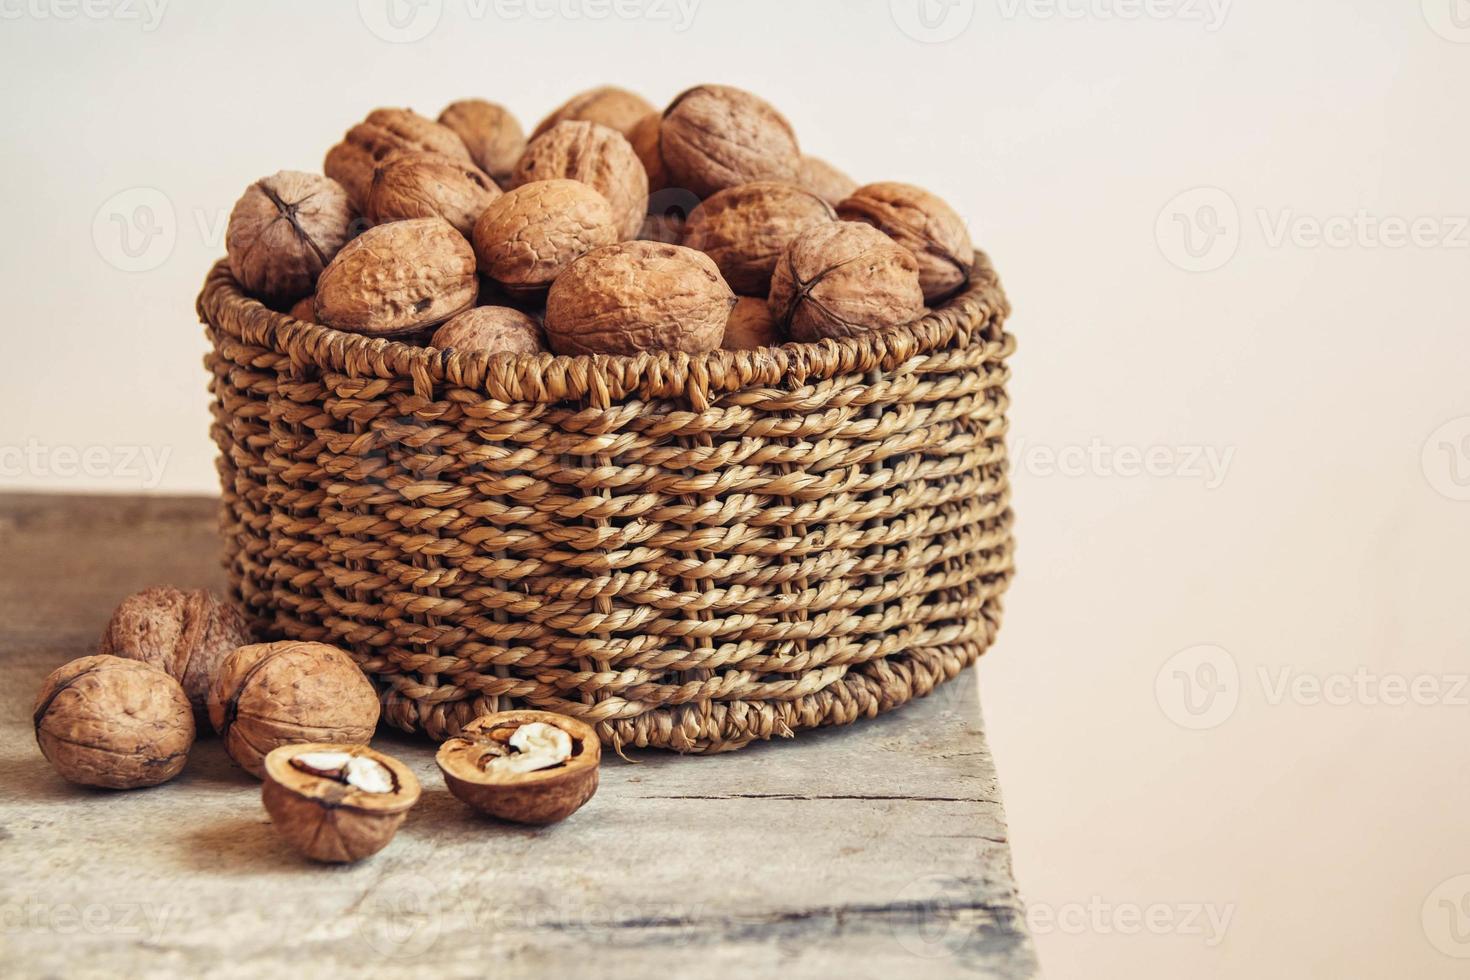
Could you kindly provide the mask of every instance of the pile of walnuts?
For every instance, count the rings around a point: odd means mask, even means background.
[[[297,641],[256,643],[245,619],[232,604],[207,591],[157,587],[126,597],[107,624],[96,654],[69,661],[45,677],[33,708],[34,731],[40,751],[62,777],[81,786],[131,790],[167,782],[183,772],[199,731],[212,727],[234,763],[262,781],[262,802],[278,834],[309,858],[330,863],[357,861],[385,848],[421,796],[419,778],[407,765],[370,747],[381,714],[377,690],[348,653],[325,643]],[[438,762],[448,788],[471,807],[505,821],[543,825],[567,818],[596,792],[601,755],[596,733],[583,722],[547,711],[489,713],[476,719],[440,750]]]
[[[638,95],[608,86],[573,97],[526,136],[512,113],[478,98],[457,101],[432,120],[408,109],[380,108],[352,127],[326,155],[323,175],[284,171],[253,183],[233,208],[226,236],[230,267],[243,288],[279,312],[341,330],[445,349],[515,354],[621,354],[749,349],[859,334],[913,321],[966,285],[975,253],[964,223],[943,199],[912,185],[888,182],[860,186],[833,166],[803,153],[787,117],[752,93],[722,85],[699,85],[677,96],[662,113]]]

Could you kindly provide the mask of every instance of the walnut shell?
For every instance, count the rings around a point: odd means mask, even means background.
[[[721,346],[729,350],[749,350],[782,345],[785,340],[775,323],[766,300],[747,296],[739,296],[726,325]]]
[[[473,305],[479,290],[474,253],[466,239],[442,218],[425,218],[383,224],[368,230],[344,247],[320,277],[316,294],[316,321],[336,328],[379,337],[401,335],[442,322]]]
[[[296,302],[289,311],[288,315],[295,319],[308,323],[314,323],[316,319],[315,308],[315,296],[313,294],[304,297]]]
[[[472,160],[467,147],[454,131],[408,109],[384,108],[372,111],[366,119],[349,130],[343,140],[329,150],[324,162],[324,173],[341,184],[360,211],[365,205],[376,166],[396,152],[431,152],[466,161]]]
[[[516,166],[512,179],[513,188],[536,181],[562,178],[580,181],[594,188],[606,198],[618,222],[621,239],[636,238],[647,210],[649,187],[647,173],[628,140],[614,129],[587,121],[565,121],[556,124],[531,141]]]
[[[918,274],[918,264],[912,253],[869,225],[845,221],[815,226],[794,239],[778,263],[773,277],[769,303],[775,323],[795,341],[813,341],[828,337],[848,337],[918,319],[925,310]]]
[[[232,273],[246,291],[273,305],[285,306],[311,292],[322,271],[352,235],[355,212],[342,185],[326,177],[293,171],[282,171],[253,183],[233,207],[227,226],[226,247]]]
[[[345,863],[361,860],[383,849],[391,840],[422,793],[414,772],[398,760],[363,745],[334,743],[303,743],[276,747],[265,757],[262,800],[276,831],[295,848],[313,860],[330,863]],[[321,754],[340,755],[370,760],[387,771],[391,788],[377,793],[351,784],[339,774],[322,773],[302,763],[302,758]]]
[[[513,114],[501,106],[481,99],[465,99],[453,103],[444,109],[437,121],[454,131],[465,145],[474,163],[498,183],[504,185],[526,145],[526,138],[520,124]]]
[[[212,686],[208,706],[211,723],[223,739],[226,750],[234,761],[256,776],[263,777],[265,756],[277,746],[315,741],[366,744],[374,734],[381,707],[372,684],[348,654],[338,648],[321,643],[286,641],[240,647],[225,660]]]
[[[858,183],[848,175],[821,158],[803,155],[798,166],[796,184],[818,195],[835,207],[858,188]]]
[[[689,189],[703,199],[725,188],[759,180],[794,181],[801,155],[792,126],[774,107],[749,92],[728,86],[705,85],[688,90],[673,101],[664,114],[660,129],[660,150],[671,184]]]
[[[824,199],[793,184],[769,181],[757,181],[720,191],[698,206],[689,217],[682,244],[705,252],[715,261],[727,282],[738,294],[767,296],[776,262],[792,239],[812,226],[837,221],[835,210]]]
[[[154,587],[125,598],[113,614],[102,635],[98,653],[141,661],[162,669],[181,684],[200,722],[206,720],[209,688],[224,659],[237,648],[253,642],[247,622],[236,607],[204,589],[185,591],[170,587]]]
[[[944,200],[922,188],[895,182],[882,182],[861,186],[837,206],[843,220],[867,222],[913,253],[919,263],[920,279],[926,301],[935,302],[950,296],[970,280],[974,260],[974,248],[963,220]]]
[[[668,244],[682,244],[689,217],[701,202],[699,198],[684,189],[669,187],[650,193],[646,217],[638,235],[640,239],[662,242]]]
[[[513,822],[535,825],[554,823],[571,815],[594,795],[599,783],[600,743],[594,730],[583,721],[547,711],[515,710],[480,716],[466,725],[460,734],[443,742],[436,754],[436,761],[452,794],[478,811]],[[486,770],[486,762],[502,754],[495,748],[506,741],[497,735],[537,721],[560,729],[572,738],[572,756],[554,768],[500,775]]]
[[[523,184],[491,203],[474,227],[474,244],[481,271],[516,296],[544,291],[568,264],[588,252],[618,240],[618,225],[608,200],[590,186],[576,180],[556,179]]]
[[[467,239],[472,233],[475,221],[488,205],[501,194],[499,186],[486,174],[470,162],[446,157],[437,154],[404,152],[392,155],[377,166],[364,210],[365,216],[375,223],[435,217],[443,218]]]
[[[611,86],[604,86],[577,94],[540,122],[531,135],[533,140],[560,122],[569,121],[585,121],[601,124],[628,136],[639,121],[649,113],[656,112],[656,108],[643,97],[623,89]]]
[[[542,329],[536,320],[519,310],[502,306],[482,306],[461,313],[440,327],[431,339],[429,346],[442,350],[451,349],[489,353],[499,352],[532,354],[545,352],[546,348],[542,338]]]
[[[651,112],[640,120],[633,128],[627,138],[645,169],[647,175],[650,192],[655,192],[668,186],[669,182],[668,174],[662,158],[659,133],[663,115],[658,112]]]
[[[183,768],[195,736],[194,717],[183,689],[168,673],[148,663],[109,655],[95,655],[77,659],[55,670],[45,680],[34,705],[33,718],[37,742],[45,758],[66,780],[82,785],[121,789],[156,785],[175,777]]]
[[[644,351],[703,352],[718,349],[735,297],[713,261],[703,253],[681,246],[639,241],[601,247],[571,264],[553,285],[548,296],[545,329],[551,348],[559,354],[633,354]]]

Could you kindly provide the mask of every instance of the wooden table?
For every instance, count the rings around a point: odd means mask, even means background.
[[[444,790],[427,742],[385,730],[375,744],[411,764],[425,785],[424,797],[389,849],[355,867],[322,867],[299,860],[274,834],[259,800],[258,783],[231,765],[216,739],[200,740],[182,777],[157,789],[118,793],[74,788],[53,774],[34,744],[29,710],[42,677],[60,663],[93,652],[102,626],[119,598],[148,584],[222,585],[213,533],[214,503],[206,499],[0,495],[0,963],[6,976],[191,974],[217,976],[364,974],[436,977],[763,976],[803,977],[1034,976],[1037,968],[1012,873],[1003,811],[970,675],[886,717],[712,758],[641,752],[633,765],[609,758],[598,795],[566,823],[540,831],[497,824],[470,813]]]

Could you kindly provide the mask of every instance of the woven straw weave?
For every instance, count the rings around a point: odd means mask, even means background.
[[[570,357],[461,354],[373,340],[294,320],[243,295],[223,261],[210,274],[197,304],[212,344],[213,435],[221,450],[222,536],[236,594],[263,635],[325,641],[347,648],[384,689],[388,721],[442,739],[480,713],[522,706],[552,710],[583,718],[610,744],[716,752],[815,726],[845,724],[926,694],[976,660],[995,637],[1012,562],[1006,455],[1007,303],[990,263],[980,254],[972,281],[960,295],[915,324],[856,339],[695,356]]]

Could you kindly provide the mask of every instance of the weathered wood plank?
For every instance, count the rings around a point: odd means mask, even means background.
[[[563,825],[534,831],[478,819],[447,794],[424,742],[387,731],[375,743],[415,767],[426,794],[390,848],[359,867],[321,868],[302,862],[276,838],[259,803],[257,784],[232,766],[215,740],[200,741],[183,776],[162,788],[107,794],[70,787],[53,774],[33,746],[29,698],[46,671],[88,651],[118,597],[155,582],[218,586],[211,501],[0,496],[0,783],[0,951],[8,975],[187,972],[201,975],[326,974],[363,968],[389,976],[481,977],[722,975],[1032,977],[1036,965],[1011,874],[1004,819],[972,678],[880,719],[720,756],[684,759],[665,753],[639,753],[636,765],[609,758],[598,797]]]

